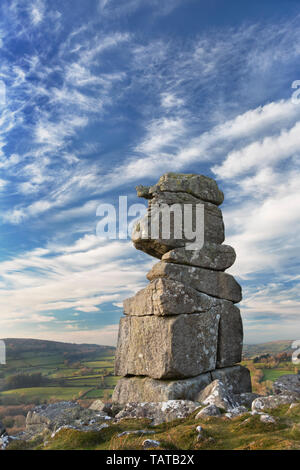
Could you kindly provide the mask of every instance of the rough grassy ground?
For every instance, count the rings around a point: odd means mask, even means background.
[[[152,427],[149,420],[140,419],[136,420],[124,420],[108,427],[98,432],[83,432],[67,429],[63,429],[52,438],[48,436],[44,436],[30,443],[14,442],[10,445],[10,449],[25,449],[67,450],[71,449],[86,450],[120,450],[142,449],[142,443],[147,438],[158,440],[161,444],[160,449],[174,450],[284,450],[300,449],[300,403],[290,410],[290,405],[283,405],[274,410],[269,410],[269,414],[276,418],[276,424],[268,424],[260,422],[260,416],[248,413],[240,417],[229,419],[224,417],[195,420],[196,412],[186,419],[171,422]],[[133,435],[118,436],[122,431],[147,429],[156,433],[141,436]],[[196,427],[200,425],[204,428],[204,438],[198,441]]]

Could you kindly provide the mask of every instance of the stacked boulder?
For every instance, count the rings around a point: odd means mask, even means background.
[[[115,370],[116,375],[122,376],[113,392],[113,401],[120,403],[137,402],[158,402],[170,400],[185,400],[198,401],[202,390],[209,384],[218,379],[235,394],[251,392],[251,383],[249,371],[240,365],[243,340],[243,330],[240,312],[235,304],[242,300],[241,288],[234,278],[224,271],[235,263],[236,254],[233,248],[224,244],[225,234],[222,213],[218,206],[223,202],[224,196],[213,179],[200,175],[167,173],[160,178],[157,184],[149,188],[141,186],[137,188],[138,195],[149,200],[148,212],[134,227],[132,238],[136,248],[161,260],[150,271],[147,276],[150,283],[133,297],[124,301],[124,316],[120,321]],[[170,215],[170,233],[168,237],[162,229],[160,214],[164,214],[162,207],[174,207],[174,203],[184,213],[185,207],[191,208],[193,216],[197,213],[197,207],[204,206],[203,244],[191,250],[191,240],[187,238],[183,223],[178,233],[174,215]],[[191,223],[194,231],[197,222],[194,216]],[[152,236],[155,220],[159,227]]]

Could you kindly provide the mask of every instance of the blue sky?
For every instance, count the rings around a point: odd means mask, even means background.
[[[119,196],[127,195],[130,204],[139,202],[134,189],[137,184],[153,184],[166,171],[202,173],[215,178],[226,195],[223,209],[226,228],[226,241],[236,249],[238,258],[231,270],[243,287],[244,299],[241,305],[246,342],[300,338],[299,250],[300,242],[300,105],[291,100],[293,81],[300,80],[300,14],[298,1],[172,0],[67,0],[63,2],[54,0],[2,0],[0,10],[0,79],[6,86],[6,100],[0,115],[0,337],[28,337],[105,344],[115,344],[122,300],[146,285],[145,275],[156,260],[134,249],[129,240],[101,240],[96,235],[96,208],[101,203],[116,203]]]

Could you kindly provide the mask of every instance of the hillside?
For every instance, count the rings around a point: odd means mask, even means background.
[[[277,341],[273,341],[264,343],[256,344],[244,344],[243,349],[243,356],[247,358],[251,358],[258,355],[265,354],[276,354],[284,352],[292,352],[291,346],[294,340],[279,340]]]
[[[109,399],[117,379],[114,375],[114,357],[115,351],[114,347],[89,344],[76,344],[30,339],[10,339],[4,339],[7,351],[7,364],[0,367],[0,404],[9,405],[40,404],[55,400],[85,398],[97,398],[105,396]]]

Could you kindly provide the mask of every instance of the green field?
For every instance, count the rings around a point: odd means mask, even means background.
[[[291,370],[270,369],[269,369],[262,369],[264,375],[263,377],[263,381],[270,380],[270,381],[274,381],[281,376],[293,373]]]
[[[70,400],[80,398],[81,395],[89,390],[89,387],[35,387],[33,388],[27,388],[11,390],[1,392],[1,397],[8,397],[12,399],[12,403],[13,401],[18,400],[24,403],[46,402],[50,400]]]
[[[70,400],[79,398],[88,399],[106,397],[110,397],[118,378],[114,376],[114,348],[94,345],[75,345],[34,340],[6,340],[7,347],[7,364],[1,367],[0,373],[0,404],[8,405],[30,403],[37,404],[55,400]],[[47,380],[46,384],[39,386],[7,389],[7,381],[13,377],[22,374],[30,375],[39,373]]]

